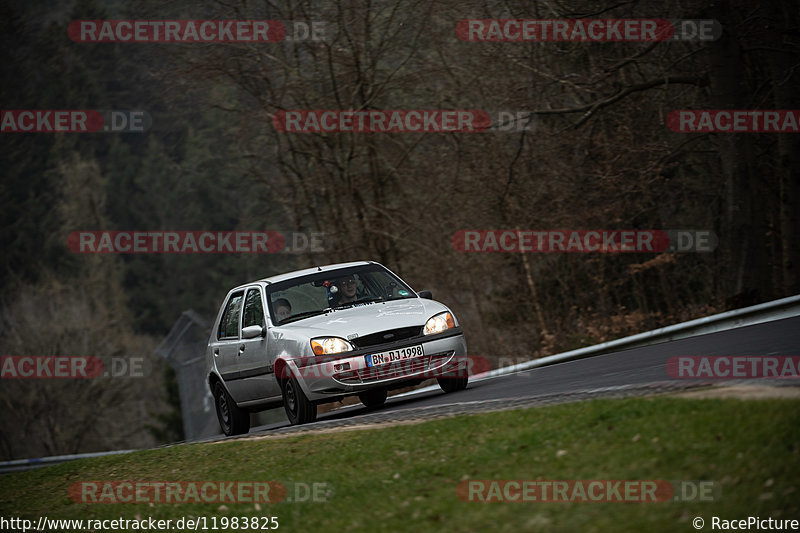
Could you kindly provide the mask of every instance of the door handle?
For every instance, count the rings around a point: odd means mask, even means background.
[[[217,348],[215,348],[213,352],[215,356],[219,356],[219,349]]]
[[[245,346],[243,343],[239,348],[239,354],[241,355],[245,350]]]

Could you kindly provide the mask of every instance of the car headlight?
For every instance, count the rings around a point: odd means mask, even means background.
[[[313,339],[310,341],[313,352],[316,355],[323,355],[334,354],[353,350],[353,346],[345,340],[337,337],[322,337]]]
[[[434,334],[442,332],[448,329],[455,328],[455,320],[453,316],[450,312],[444,312],[430,318],[425,324],[423,334],[426,335]]]

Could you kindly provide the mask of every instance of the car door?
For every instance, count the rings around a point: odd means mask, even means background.
[[[274,378],[272,359],[269,353],[269,335],[259,335],[249,339],[241,338],[236,354],[236,359],[232,367],[238,374],[238,379],[232,381],[231,386],[244,401],[254,401],[281,395],[277,382]],[[264,311],[265,303],[263,291],[260,286],[253,286],[246,289],[242,313],[242,329],[254,326],[262,328],[266,328],[266,320]]]
[[[241,314],[244,298],[244,290],[239,290],[231,293],[226,302],[215,333],[216,339],[212,346],[213,355],[216,360],[218,369],[230,393],[236,401],[242,401],[231,389],[230,384],[236,376],[234,366],[237,362],[236,354],[239,349]]]

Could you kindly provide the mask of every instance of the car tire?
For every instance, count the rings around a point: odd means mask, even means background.
[[[382,406],[385,404],[387,397],[387,389],[372,389],[359,393],[358,396],[361,402],[368,408],[377,408]]]
[[[441,389],[446,393],[450,393],[466,389],[468,384],[468,376],[459,377],[453,376],[452,377],[444,376],[436,379]]]
[[[225,435],[230,436],[248,433],[250,426],[250,416],[248,412],[238,407],[221,382],[216,382],[214,389],[214,395],[217,415],[221,429]]]
[[[296,425],[314,422],[317,416],[317,406],[306,397],[295,377],[292,376],[282,381],[283,404],[288,418],[291,424]]]

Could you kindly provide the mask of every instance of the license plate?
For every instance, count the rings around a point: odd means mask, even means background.
[[[379,365],[388,364],[413,358],[422,357],[424,354],[422,344],[413,346],[382,352],[365,356],[367,366],[371,367]]]

